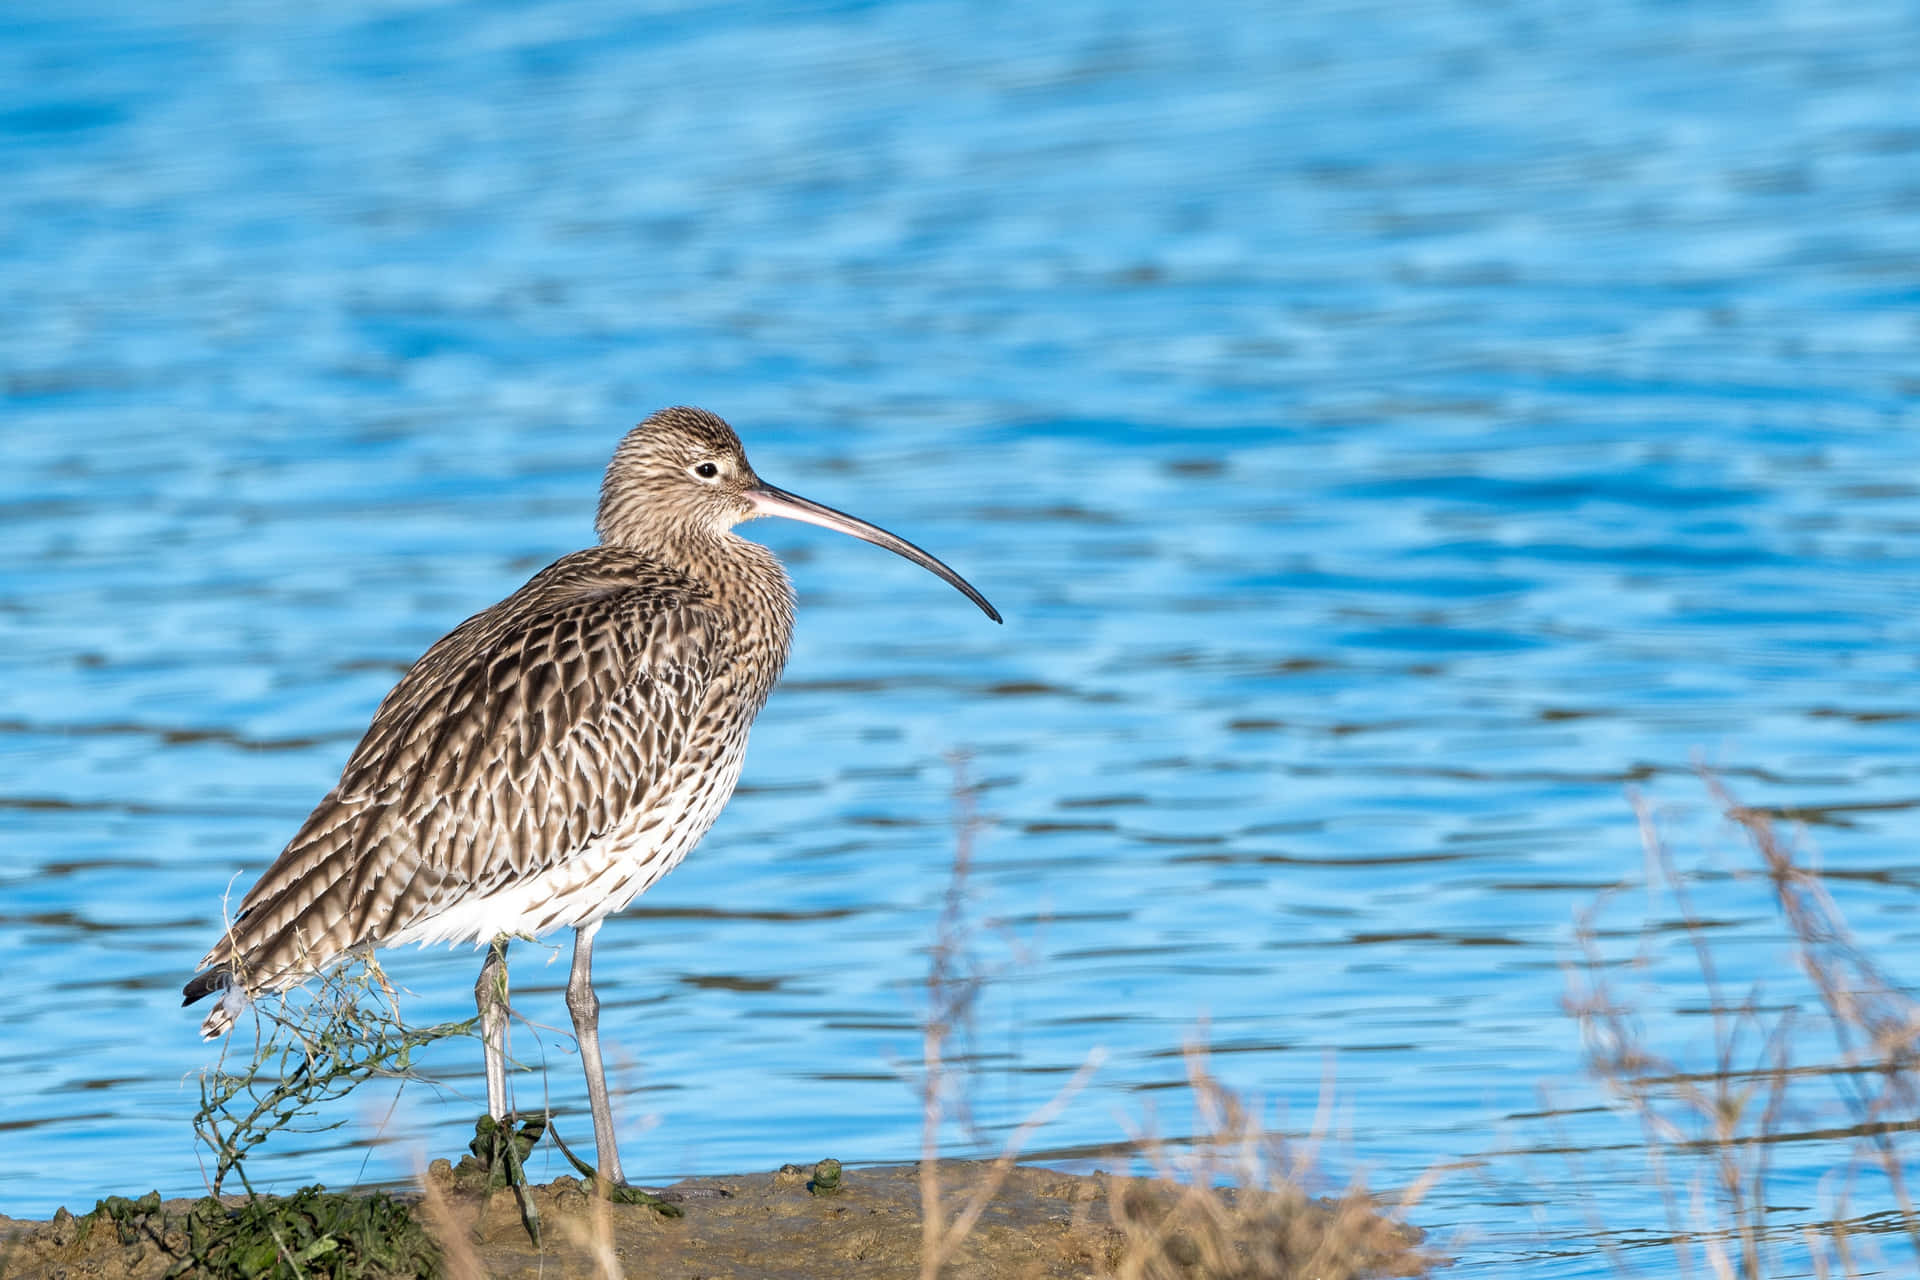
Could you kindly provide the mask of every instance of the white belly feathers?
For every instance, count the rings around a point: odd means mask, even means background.
[[[744,761],[746,743],[744,733],[732,743],[724,759],[710,762],[624,827],[589,843],[566,861],[485,896],[467,896],[377,941],[377,945],[487,943],[502,935],[538,937],[559,928],[585,926],[625,909],[637,896],[678,865],[708,831],[735,789]]]

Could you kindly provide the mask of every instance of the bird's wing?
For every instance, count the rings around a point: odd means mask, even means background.
[[[467,896],[483,895],[567,860],[598,837],[657,804],[676,771],[726,660],[723,632],[701,588],[688,577],[638,559],[608,567],[605,555],[584,552],[555,564],[506,601],[464,623],[429,650],[385,700],[334,788],[244,900],[228,937],[205,959],[206,967],[242,967],[247,989],[276,988],[361,943],[377,942]]]

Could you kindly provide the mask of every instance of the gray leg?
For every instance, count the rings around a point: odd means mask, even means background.
[[[591,986],[591,965],[592,943],[599,926],[598,922],[576,929],[576,944],[567,995],[587,1083],[595,1133],[600,1176],[616,1185],[625,1185],[619,1158],[597,1029],[600,1003]]]
[[[505,1122],[508,1115],[506,1076],[507,1012],[507,983],[506,954],[508,939],[503,935],[493,941],[475,988],[483,1042],[489,1115],[496,1121]]]

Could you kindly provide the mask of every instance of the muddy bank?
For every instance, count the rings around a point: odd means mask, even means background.
[[[305,1261],[283,1275],[345,1276],[427,1275],[565,1278],[621,1274],[671,1280],[817,1280],[876,1280],[918,1275],[922,1245],[922,1197],[916,1166],[845,1170],[833,1186],[832,1167],[789,1165],[780,1171],[678,1183],[677,1191],[729,1193],[684,1200],[677,1218],[645,1206],[606,1203],[572,1177],[530,1189],[542,1239],[532,1243],[515,1192],[469,1193],[437,1162],[422,1192],[398,1197],[328,1195],[314,1190],[255,1206],[239,1231],[244,1202],[115,1200],[82,1217],[62,1213],[46,1224],[0,1220],[0,1276],[138,1280],[174,1275],[263,1274],[293,1256]],[[1332,1203],[1289,1194],[1240,1196],[1020,1167],[1009,1173],[940,1273],[955,1280],[1106,1276],[1259,1278],[1421,1275],[1427,1263],[1415,1231],[1376,1214],[1358,1198]],[[986,1165],[943,1161],[939,1171],[949,1218],[989,1173]]]

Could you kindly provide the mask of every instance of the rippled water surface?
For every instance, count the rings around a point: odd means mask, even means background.
[[[425,645],[590,537],[597,474],[622,430],[661,403],[703,403],[733,420],[768,479],[896,529],[952,561],[1006,612],[997,629],[936,580],[867,546],[792,524],[753,528],[791,564],[802,613],[788,676],[758,724],[741,793],[695,857],[603,932],[596,956],[630,1173],[652,1177],[914,1154],[922,979],[953,851],[951,753],[983,790],[971,905],[986,982],[969,1046],[977,1140],[991,1147],[1096,1046],[1111,1054],[1093,1086],[1039,1141],[1056,1157],[1194,1125],[1180,1048],[1204,1024],[1220,1075],[1304,1131],[1330,1078],[1338,1117],[1326,1164],[1391,1188],[1451,1165],[1417,1214],[1474,1270],[1542,1276],[1605,1274],[1594,1225],[1657,1234],[1665,1215],[1637,1157],[1633,1122],[1603,1109],[1561,1005],[1577,913],[1644,874],[1628,786],[1661,805],[1730,980],[1796,989],[1779,919],[1690,770],[1712,761],[1746,801],[1798,809],[1862,938],[1897,972],[1916,956],[1920,594],[1920,16],[1903,4],[1501,6],[1070,3],[1059,5],[340,5],[18,10],[0,22],[0,498],[8,551],[0,561],[0,1130],[0,1212],[37,1215],[108,1192],[200,1185],[188,1122],[208,1055],[177,995],[222,913],[328,787],[381,695]],[[483,1092],[475,1044],[428,1054],[443,1087],[370,1088],[332,1113],[344,1129],[267,1148],[255,1176],[272,1185],[405,1177],[425,1155],[459,1150]],[[547,1092],[585,1141],[584,1094],[566,1035],[520,1031],[523,1099]],[[478,957],[401,951],[388,962],[423,1019],[464,1009]],[[1648,1023],[1676,1052],[1702,1035],[1701,995],[1679,944],[1660,946]],[[1806,1137],[1774,1156],[1783,1223],[1800,1221],[1846,1146]],[[563,1027],[564,950],[518,947],[515,993],[529,1018]],[[1645,897],[1626,893],[1603,919],[1629,951]]]

